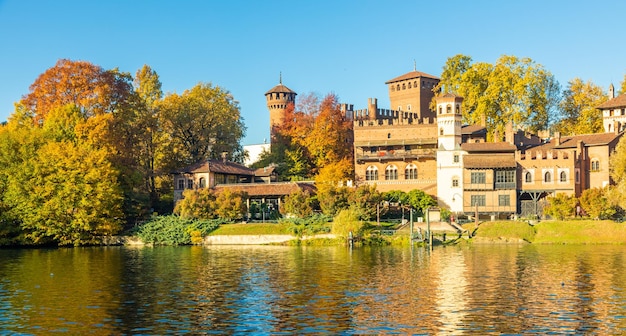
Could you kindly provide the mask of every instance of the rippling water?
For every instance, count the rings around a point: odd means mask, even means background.
[[[71,334],[290,334],[440,334],[445,335],[510,334],[626,334],[626,249],[622,246],[490,246],[436,248],[431,252],[423,248],[395,247],[364,248],[328,247],[156,247],[134,248],[120,247],[18,250],[0,250],[0,334],[48,334],[53,332]]]

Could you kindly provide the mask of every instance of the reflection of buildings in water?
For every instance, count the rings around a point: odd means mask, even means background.
[[[437,297],[436,308],[440,313],[440,333],[448,335],[455,334],[462,334],[464,319],[468,305],[466,298],[468,293],[467,292],[468,282],[465,274],[466,268],[464,254],[461,250],[457,250],[450,253],[443,252],[436,254],[441,258],[435,261],[437,265],[441,265],[438,284],[436,288],[437,292]]]

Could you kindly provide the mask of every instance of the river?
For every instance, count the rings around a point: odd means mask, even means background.
[[[220,334],[419,334],[436,335],[535,334],[588,334],[607,335],[626,334],[626,248],[619,246],[472,245],[460,247],[436,247],[433,251],[415,247],[291,247],[269,246],[114,247],[0,250],[0,334],[39,335],[54,333],[107,335]]]

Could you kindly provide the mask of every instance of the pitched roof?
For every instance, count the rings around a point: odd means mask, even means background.
[[[203,161],[199,162],[181,169],[174,173],[205,173],[210,172],[228,174],[235,175],[239,175],[254,176],[254,170],[249,168],[245,166],[234,162],[218,160],[212,159],[213,160]]]
[[[465,143],[461,144],[461,149],[462,149],[468,152],[513,152],[517,149],[516,146],[507,142],[499,142],[495,143]]]
[[[293,91],[281,83],[280,83],[265,93],[265,95],[272,93],[289,93],[298,94],[294,91]]]
[[[464,168],[472,169],[499,168],[515,168],[516,166],[515,156],[510,154],[504,154],[494,155],[475,154],[471,155],[467,155],[463,156]]]
[[[272,175],[275,171],[275,166],[269,166],[267,167],[259,168],[255,170],[255,176],[262,177],[266,177]]]
[[[569,136],[561,137],[559,146],[557,143],[557,139],[555,138],[550,139],[549,141],[540,145],[531,147],[526,150],[528,151],[558,149],[576,148],[579,141],[582,141],[585,146],[596,146],[609,144],[622,135],[623,134],[609,133],[599,133],[595,134],[590,134]]]
[[[423,77],[428,78],[439,80],[439,78],[438,77],[414,70],[398,77],[392,79],[384,83],[388,84],[405,80]]]
[[[597,109],[618,108],[622,107],[626,107],[626,93],[625,93],[613,98],[598,106]]]
[[[486,128],[485,126],[474,124],[476,125],[468,125],[462,126],[461,130],[462,134],[471,134],[486,133]]]
[[[289,195],[299,190],[308,191],[312,193],[316,191],[315,185],[309,183],[286,182],[288,183],[262,183],[254,184],[250,183],[232,184],[223,184],[215,186],[215,190],[218,192],[222,189],[229,189],[235,191],[244,191],[250,196],[284,196]]]

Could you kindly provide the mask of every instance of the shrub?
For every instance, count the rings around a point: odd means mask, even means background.
[[[279,223],[288,223],[289,225],[288,229],[291,234],[298,236],[319,234],[320,233],[327,233],[331,231],[331,227],[329,222],[333,221],[331,217],[323,214],[315,214],[304,219],[298,218],[290,218],[282,219]]]
[[[593,189],[588,189],[583,192],[580,198],[580,202],[582,207],[585,211],[591,218],[598,219],[606,219],[610,218],[617,212],[614,206],[611,206],[606,196],[606,189],[592,188]]]
[[[559,193],[554,196],[548,198],[549,205],[544,209],[544,213],[553,217],[561,220],[567,217],[572,217],[575,213],[575,208],[577,203],[577,199],[573,196],[569,196],[563,193]]]
[[[219,192],[215,201],[215,212],[218,217],[225,220],[230,221],[244,217],[247,211],[246,206],[247,193],[240,191],[233,191],[229,189],[224,189]]]
[[[362,234],[364,229],[367,225],[367,223],[361,220],[359,216],[359,212],[353,209],[339,211],[341,212],[334,218],[332,225],[331,232],[336,235],[344,237],[348,237],[351,231],[353,235],[358,236]]]
[[[188,189],[183,192],[183,199],[178,202],[175,207],[174,213],[179,215],[183,218],[196,219],[212,219],[216,218],[215,207],[216,209],[216,194],[210,189],[202,189],[196,190]]]
[[[299,190],[287,196],[286,196],[284,201],[280,209],[281,215],[290,214],[295,216],[299,218],[304,218],[313,215],[312,200],[310,193],[306,191]]]
[[[182,245],[197,244],[202,242],[203,237],[218,227],[224,221],[216,220],[198,220],[188,219],[173,215],[167,216],[155,216],[149,221],[141,225],[134,234],[140,238],[145,243],[150,243],[158,245]]]

